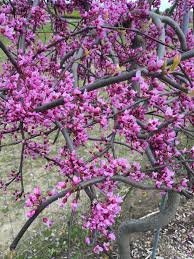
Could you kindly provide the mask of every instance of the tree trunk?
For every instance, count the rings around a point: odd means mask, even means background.
[[[127,220],[120,225],[119,229],[118,238],[117,240],[119,249],[120,259],[130,259],[129,235],[132,233],[139,232],[147,232],[147,231],[156,229],[159,227],[163,227],[167,225],[174,217],[176,213],[177,208],[179,204],[180,199],[180,195],[177,193],[173,191],[169,191],[168,194],[168,200],[167,200],[165,208],[161,212],[159,211],[151,213],[139,219],[135,220]]]

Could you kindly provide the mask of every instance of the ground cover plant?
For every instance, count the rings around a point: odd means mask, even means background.
[[[24,197],[26,201],[28,219],[10,246],[11,251],[16,249],[18,243],[32,223],[54,202],[60,202],[61,208],[70,203],[72,216],[78,212],[84,192],[87,196],[89,205],[86,211],[80,215],[82,231],[86,233],[85,242],[92,250],[94,254],[109,253],[116,241],[121,259],[130,258],[129,235],[134,232],[143,232],[166,226],[175,215],[181,195],[189,199],[193,197],[194,185],[194,147],[181,141],[184,136],[191,142],[193,138],[193,109],[194,105],[193,70],[194,51],[193,46],[193,29],[191,25],[193,1],[171,1],[171,8],[163,13],[159,13],[160,1],[133,1],[123,0],[113,1],[77,0],[67,1],[63,0],[49,1],[38,0],[30,1],[25,0],[0,2],[0,49],[4,56],[0,60],[2,65],[0,75],[0,127],[1,149],[10,146],[19,146],[21,150],[19,169],[10,172],[6,179],[0,179],[0,187],[7,192],[15,181],[21,185],[14,193],[16,201]],[[120,183],[147,191],[157,190],[163,194],[162,205],[159,211],[147,215],[137,220],[126,219],[121,223],[117,234],[112,229],[121,211],[122,199],[120,192]],[[31,186],[31,193],[26,192],[24,165],[28,158],[35,160],[40,158],[46,162],[46,174],[56,171],[56,182],[52,187],[41,189],[41,185]],[[127,148],[129,156],[138,156],[144,163],[132,161],[116,150],[118,146]],[[42,221],[50,228],[54,222],[48,217],[42,217]],[[54,151],[53,147],[60,138],[61,145]],[[13,140],[7,143],[7,135]],[[58,173],[61,177],[59,182]]]

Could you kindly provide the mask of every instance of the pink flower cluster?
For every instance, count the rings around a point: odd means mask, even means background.
[[[92,208],[90,217],[87,217],[87,221],[84,223],[83,227],[84,229],[88,229],[92,232],[90,233],[93,234],[97,232],[101,233],[106,240],[113,241],[116,239],[115,234],[110,231],[110,227],[115,223],[115,218],[117,217],[121,210],[120,204],[122,203],[122,199],[118,196],[114,195],[113,193],[109,192],[107,195],[106,200],[103,202],[99,202],[93,205]],[[109,250],[111,243],[109,242],[105,242],[101,245],[102,246],[98,245],[94,248],[94,252],[98,254],[104,250],[107,251]],[[90,244],[90,242],[91,242],[89,237],[86,238],[86,243]]]
[[[39,187],[38,187],[34,188],[34,189],[32,194],[29,194],[28,199],[26,201],[26,207],[32,208],[33,209],[27,212],[27,217],[32,217],[35,213],[37,208],[44,200],[44,199],[41,194],[41,191]]]

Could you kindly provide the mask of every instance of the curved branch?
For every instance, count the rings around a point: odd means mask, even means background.
[[[182,50],[186,51],[187,49],[187,45],[186,38],[183,32],[178,24],[179,23],[177,23],[171,18],[167,16],[160,16],[162,22],[168,25],[172,28],[173,28],[177,35],[179,39],[181,46]]]
[[[169,16],[171,16],[173,13],[178,3],[178,0],[176,0],[172,6],[168,9],[166,10],[166,14]]]
[[[181,61],[185,61],[186,60],[194,57],[194,48],[190,50],[185,52],[182,54],[181,55]],[[174,57],[170,58],[167,60],[167,65],[172,65],[174,60]]]
[[[10,250],[14,250],[22,237],[27,230],[33,222],[43,210],[53,202],[65,196],[71,189],[68,189],[61,192],[59,194],[52,197],[45,202],[41,205],[40,205],[36,211],[36,213],[30,218],[27,221],[19,232],[18,234],[10,246]]]
[[[128,220],[122,223],[119,228],[118,239],[117,238],[120,254],[120,259],[128,259],[130,258],[129,251],[129,236],[131,233],[140,232],[146,232],[150,230],[153,230],[159,227],[163,227],[167,225],[174,217],[176,213],[177,208],[179,204],[180,199],[180,195],[177,193],[173,191],[169,191],[168,194],[168,199],[165,207],[163,211],[159,212],[159,211],[149,214],[139,219],[135,220]]]
[[[162,24],[160,16],[153,12],[149,12],[149,16],[152,18],[154,23],[158,29],[158,30],[160,34],[159,41],[166,43],[165,42],[165,29],[163,24]],[[160,43],[159,43],[157,51],[158,58],[160,59],[164,57],[165,53],[165,45]]]
[[[66,141],[68,148],[70,151],[71,152],[73,152],[75,148],[74,147],[73,142],[70,137],[68,133],[68,130],[65,128],[63,126],[60,122],[56,121],[55,123],[56,125],[60,130],[62,134]]]
[[[60,64],[61,69],[62,68],[64,63],[71,57],[73,56],[76,51],[76,49],[73,50],[65,54],[63,58],[61,59]]]
[[[81,183],[76,187],[78,188],[69,188],[55,195],[48,199],[40,205],[37,209],[35,213],[32,217],[28,219],[22,228],[19,232],[14,240],[10,246],[10,250],[14,250],[17,246],[20,240],[31,225],[41,212],[51,204],[59,199],[64,197],[68,193],[74,193],[77,191],[79,191],[96,184],[101,183],[106,180],[106,177],[102,176],[102,177],[93,178],[93,179]],[[144,190],[160,190],[167,191],[171,189],[165,187],[161,187],[157,189],[155,186],[147,185],[141,184],[143,183],[136,182],[128,178],[123,176],[116,175],[112,177],[111,178],[112,181],[119,181],[137,188]]]
[[[74,86],[77,87],[78,85],[78,80],[79,82],[78,77],[78,70],[79,64],[78,62],[74,62],[72,66],[72,72],[74,80]],[[83,48],[80,47],[80,48],[76,54],[75,52],[75,60],[80,59],[83,57],[83,52],[84,54]]]

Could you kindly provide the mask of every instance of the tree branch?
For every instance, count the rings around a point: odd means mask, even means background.
[[[121,73],[120,75],[102,79],[98,80],[93,83],[86,86],[80,89],[82,93],[85,91],[91,91],[107,86],[112,84],[122,82],[131,79],[136,74],[137,70],[131,70],[133,71]],[[64,99],[62,98],[60,98],[56,100],[38,107],[36,108],[35,109],[36,112],[43,112],[49,109],[51,109],[64,104]],[[194,57],[194,49],[184,52],[181,56],[181,61],[187,60],[188,59]],[[167,60],[167,65],[172,65],[173,63],[174,58],[171,58]],[[145,68],[141,68],[143,72],[146,72],[148,70]]]
[[[0,39],[0,47],[5,54],[8,58],[19,74],[22,74],[22,72],[20,68],[19,68],[17,63],[16,61],[10,52],[6,47],[2,41]]]
[[[116,83],[117,83],[128,80],[134,76],[135,76],[136,72],[136,70],[133,70],[129,72],[124,72],[117,76],[114,76],[97,80],[95,82],[88,85],[80,89],[80,90],[83,94],[84,92],[85,91],[89,92],[106,86]],[[43,112],[49,109],[51,109],[64,104],[64,99],[62,98],[60,98],[56,100],[47,104],[40,106],[35,109],[36,112]],[[142,70],[144,70],[143,68]]]
[[[178,24],[178,23],[171,18],[167,16],[160,16],[162,22],[169,25],[169,26],[173,28],[177,35],[179,39],[181,46],[182,50],[186,51],[187,49],[187,45],[186,38],[183,32]]]
[[[153,12],[149,12],[149,16],[153,19],[153,21],[157,28],[160,35],[159,40],[160,42],[164,42],[165,44],[165,29],[163,24],[162,24],[160,16]],[[159,43],[157,51],[157,55],[159,59],[163,58],[165,54],[165,45],[160,43]]]
[[[119,228],[118,239],[118,243],[120,255],[120,259],[129,259],[130,257],[129,240],[129,236],[131,233],[140,232],[146,232],[150,230],[153,230],[159,227],[163,227],[169,223],[174,217],[176,213],[177,208],[179,204],[180,199],[180,195],[173,191],[169,191],[168,194],[168,199],[165,208],[160,212],[158,211],[147,215],[139,219],[135,220],[128,220],[122,223]]]
[[[71,193],[71,194],[84,189],[93,185],[104,182],[107,178],[102,176],[102,177],[93,178],[87,181],[85,181],[81,183],[75,188],[69,188],[49,198],[38,207],[35,213],[32,217],[28,219],[22,228],[19,232],[14,240],[10,246],[10,250],[14,250],[22,237],[30,226],[43,210],[49,206],[52,203],[65,196],[66,196],[67,193]],[[169,189],[165,187],[161,187],[157,189],[155,186],[145,185],[141,183],[133,181],[126,177],[116,175],[112,177],[111,178],[112,181],[119,181],[137,188],[139,188],[143,190],[159,190],[167,191],[171,189]]]

